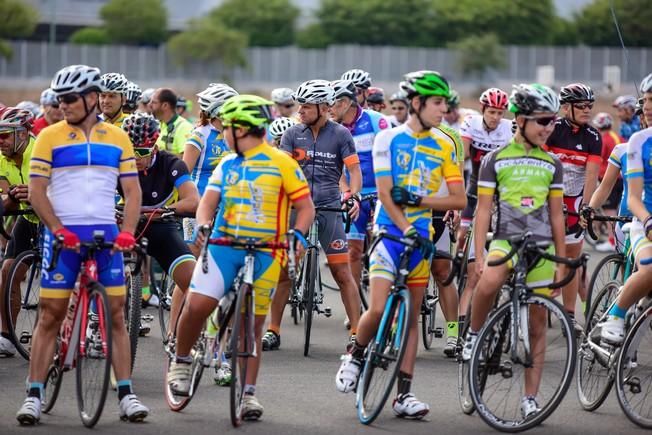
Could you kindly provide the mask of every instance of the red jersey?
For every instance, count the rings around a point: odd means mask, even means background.
[[[602,180],[604,176],[607,169],[608,165],[609,158],[615,146],[621,143],[626,142],[618,134],[611,130],[601,133],[602,144],[601,163],[599,175],[599,179]]]
[[[41,116],[34,121],[32,129],[32,133],[35,137],[36,136],[40,133],[40,131],[49,125],[44,116]]]

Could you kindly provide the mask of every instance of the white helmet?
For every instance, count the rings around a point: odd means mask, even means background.
[[[332,105],[335,101],[333,88],[331,86],[329,81],[316,79],[318,80],[310,80],[301,84],[293,95],[294,100],[301,104],[323,104]]]
[[[102,84],[102,91],[109,93],[116,93],[120,94],[125,95],[128,89],[129,81],[123,74],[119,73],[107,73],[101,76]]]
[[[356,86],[352,81],[348,80],[336,80],[331,82],[331,87],[333,88],[335,101],[345,97],[347,97],[355,101],[356,99]]]
[[[126,104],[136,107],[135,106],[142,93],[141,89],[136,83],[129,81],[127,87],[126,94],[125,92]]]
[[[357,88],[366,89],[371,86],[371,78],[369,73],[363,70],[359,69],[351,69],[342,74],[341,80],[347,80],[352,81]]]
[[[269,132],[273,139],[276,140],[280,139],[285,131],[289,128],[296,124],[296,123],[293,119],[285,117],[281,117],[276,119],[270,124],[269,128]]]
[[[153,88],[148,88],[143,91],[142,92],[139,98],[139,102],[144,104],[148,104],[151,100],[156,90]]]
[[[57,98],[56,94],[49,88],[46,88],[41,94],[40,100],[40,104],[43,106],[48,106],[57,105],[59,104]]]
[[[41,110],[40,105],[34,102],[25,100],[20,102],[14,106],[18,109],[21,109],[29,111],[34,117],[35,118],[39,117],[41,114]]]
[[[289,88],[277,88],[271,91],[271,99],[274,103],[279,104],[283,104],[293,102],[293,98],[292,98],[294,91]]]
[[[51,82],[50,87],[57,96],[73,93],[82,93],[90,91],[101,91],[102,87],[102,82],[99,68],[82,65],[72,65],[62,69],[57,72]]]
[[[211,118],[216,117],[219,110],[226,100],[239,94],[236,90],[226,84],[216,83],[212,83],[205,90],[197,94],[200,109],[204,112]]]
[[[639,88],[641,93],[645,93],[652,92],[652,73],[648,75],[641,81],[640,88]]]

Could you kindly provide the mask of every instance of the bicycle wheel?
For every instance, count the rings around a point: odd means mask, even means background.
[[[79,345],[76,360],[76,388],[79,413],[83,423],[87,427],[94,427],[101,415],[109,386],[112,348],[112,328],[110,304],[104,287],[96,282],[90,282],[87,289],[88,298],[86,307],[80,307],[83,313],[87,313],[86,325],[85,329],[80,330]]]
[[[598,409],[607,397],[612,387],[615,375],[610,363],[611,357],[591,349],[590,342],[600,346],[599,331],[593,331],[596,325],[610,307],[618,293],[620,284],[614,281],[609,283],[596,294],[589,312],[578,354],[577,386],[578,398],[583,409],[590,411]]]
[[[377,334],[367,348],[365,361],[359,381],[356,399],[359,420],[364,424],[371,424],[379,415],[389,396],[399,371],[407,343],[409,320],[411,309],[411,299],[408,289],[403,289],[395,293],[390,294]]]
[[[361,305],[364,311],[368,310],[368,300],[370,280],[369,277],[369,255],[365,253],[363,256],[362,262],[361,275],[360,282],[358,288],[359,294],[361,301]],[[368,250],[365,248],[365,252]]]
[[[254,337],[254,313],[249,309],[252,305],[251,299],[253,296],[251,287],[247,284],[242,284],[238,290],[234,314],[232,331],[229,345],[229,349],[231,361],[232,377],[230,388],[230,416],[233,427],[238,427],[242,419],[244,388],[246,384],[247,373],[249,358],[253,356],[253,352],[255,348]]]
[[[125,320],[129,337],[131,354],[130,367],[133,372],[138,345],[138,341],[140,330],[141,316],[142,302],[141,304],[142,294],[142,275],[133,275],[130,267],[125,268],[126,282]]]
[[[36,325],[38,314],[39,297],[41,276],[41,259],[38,251],[30,250],[19,254],[13,263],[8,273],[4,291],[4,318],[7,319],[8,333],[18,352],[25,359],[29,361],[33,331]],[[14,291],[10,289],[17,289],[20,291]]]
[[[585,318],[588,318],[588,313],[590,309],[594,291],[597,292],[605,287],[610,281],[615,281],[622,285],[624,281],[623,277],[625,261],[624,255],[619,253],[614,253],[606,256],[600,261],[594,270],[590,278],[587,290],[587,294]]]
[[[517,432],[529,429],[541,423],[554,411],[563,398],[570,385],[575,364],[576,343],[572,333],[573,328],[565,311],[559,303],[547,297],[531,294],[520,305],[520,328],[516,332],[517,342],[512,344],[511,302],[501,305],[487,322],[479,334],[477,343],[471,358],[469,383],[471,396],[476,409],[481,417],[487,424],[495,429],[506,432]],[[526,362],[529,358],[530,370],[537,370],[540,375],[540,384],[536,397],[541,410],[526,419],[521,414],[521,402],[525,394],[525,384]],[[545,334],[545,345],[543,349],[537,349],[528,357],[524,350],[524,331],[528,331],[528,341],[533,339],[530,328],[532,315],[536,313],[542,319],[541,324]],[[548,328],[545,322],[547,315],[545,311],[550,312],[552,327]],[[514,349],[517,355],[511,355]]]
[[[648,307],[637,319],[625,337],[621,353],[618,359],[616,370],[616,389],[618,401],[625,415],[634,423],[644,428],[651,429],[652,425],[652,307]]]
[[[424,298],[421,304],[421,327],[423,343],[425,349],[428,350],[431,348],[433,339],[435,334],[436,304],[437,300],[434,294],[434,286],[436,285],[431,276],[428,285],[424,294]]]
[[[460,335],[461,339],[458,339],[457,357],[458,367],[458,396],[461,409],[463,413],[470,415],[475,411],[475,407],[471,398],[469,388],[469,361],[464,361],[462,357],[462,349],[466,335],[470,326],[470,320],[471,304],[469,304],[464,324],[462,327]]]
[[[315,287],[317,276],[317,256],[314,250],[310,250],[306,255],[306,271],[305,275],[303,300],[304,310],[304,346],[303,355],[308,357],[310,344],[310,337],[315,305]]]
[[[41,405],[41,411],[44,413],[49,413],[56,403],[62,382],[63,374],[63,370],[55,359],[55,363],[48,369],[46,380],[44,383],[44,396]]]
[[[175,283],[167,273],[168,272],[163,272],[161,278],[156,285],[159,295],[158,317],[161,330],[161,336],[164,343],[167,341],[167,337],[169,325],[169,320],[172,301],[172,294],[175,287]]]

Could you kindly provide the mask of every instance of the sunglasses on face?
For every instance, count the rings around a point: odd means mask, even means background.
[[[153,152],[153,148],[134,148],[134,152],[137,157],[142,158],[150,156]]]
[[[578,104],[573,104],[573,105],[576,109],[583,110],[592,109],[594,105],[593,103],[582,103]]]
[[[12,129],[2,129],[4,130],[0,130],[0,139],[4,140],[10,138],[14,132],[14,130]]]
[[[81,94],[77,93],[70,93],[72,94],[67,94],[56,97],[60,104],[63,103],[68,104],[72,104],[76,102],[81,98]]]
[[[536,122],[539,125],[545,127],[549,126],[555,122],[556,120],[556,116],[551,116],[549,117],[527,117],[526,119],[532,120]]]
[[[294,106],[294,104],[293,103],[289,103],[287,104],[283,104],[282,106],[287,109],[293,108]]]
[[[396,111],[401,111],[405,110],[405,107],[401,106],[399,107],[391,107],[391,110]]]

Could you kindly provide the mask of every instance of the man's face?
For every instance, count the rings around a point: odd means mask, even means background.
[[[647,126],[652,126],[652,92],[648,92],[643,95],[643,117]]]
[[[281,104],[275,104],[276,111],[283,117],[290,117],[294,114],[295,108],[295,103],[291,101]]]
[[[450,109],[449,107],[449,111],[444,115],[444,118],[448,124],[454,124],[458,121],[459,117],[459,112],[458,108],[454,108]]]
[[[620,120],[621,121],[628,122],[632,119],[634,112],[631,108],[627,107],[617,107],[617,115]]]
[[[182,116],[183,116],[186,110],[185,107],[176,107],[175,110],[177,115]]]
[[[329,107],[330,117],[336,122],[341,123],[343,120],[346,113],[351,106],[353,102],[347,97],[343,97],[336,101],[333,105]]]
[[[98,105],[98,93],[94,92],[83,95],[75,93],[63,95],[59,97],[60,107],[63,112],[64,118],[67,121],[73,124],[81,122],[87,115],[86,110],[92,111]]]
[[[124,100],[122,94],[111,92],[102,92],[99,96],[99,103],[101,112],[105,115],[110,117],[114,116],[121,110]]]
[[[490,107],[485,107],[483,114],[483,118],[486,125],[490,130],[495,130],[498,126],[504,115],[504,110],[494,108]]]
[[[582,101],[580,102],[572,103],[568,103],[564,105],[564,110],[565,116],[581,126],[589,124],[592,119],[593,102],[587,101]]]
[[[298,113],[300,121],[304,124],[311,124],[315,122],[319,119],[322,110],[320,106],[325,106],[327,105],[307,104],[300,104],[299,107]],[[323,109],[324,111],[328,109]]]
[[[402,102],[403,101],[395,101],[391,102],[391,109],[392,113],[396,118],[399,123],[404,123],[407,119],[408,114],[408,110],[407,105]]]
[[[155,146],[151,149],[145,148],[134,147],[134,151],[136,159],[136,166],[138,171],[141,172],[150,167],[153,156],[157,151],[159,147]]]
[[[424,122],[433,127],[437,127],[441,122],[444,115],[448,110],[447,101],[445,98],[437,96],[429,96],[424,103],[424,107],[419,114],[420,117]],[[414,97],[417,99],[416,103],[413,99],[413,104],[419,104],[418,97]]]
[[[159,98],[159,92],[155,92],[149,104],[149,108],[151,113],[153,114],[156,119],[162,120],[164,116],[168,103],[162,103]]]
[[[553,131],[556,118],[555,113],[544,113],[542,114],[538,114],[531,117],[526,117],[522,115],[518,115],[517,122],[521,129],[525,124],[525,135],[530,142],[539,147],[544,145]]]
[[[366,101],[366,99],[368,95],[368,89],[358,88],[356,88],[356,91],[357,101],[359,105],[363,106]]]
[[[11,157],[13,155],[13,151],[17,137],[17,132],[15,128],[6,128],[0,127],[0,152],[3,156],[7,157]]]
[[[47,105],[43,106],[44,115],[50,124],[56,123],[62,120],[64,116],[63,112],[58,104],[56,105]]]
[[[387,106],[383,103],[368,103],[368,107],[372,110],[381,113],[386,107]]]

